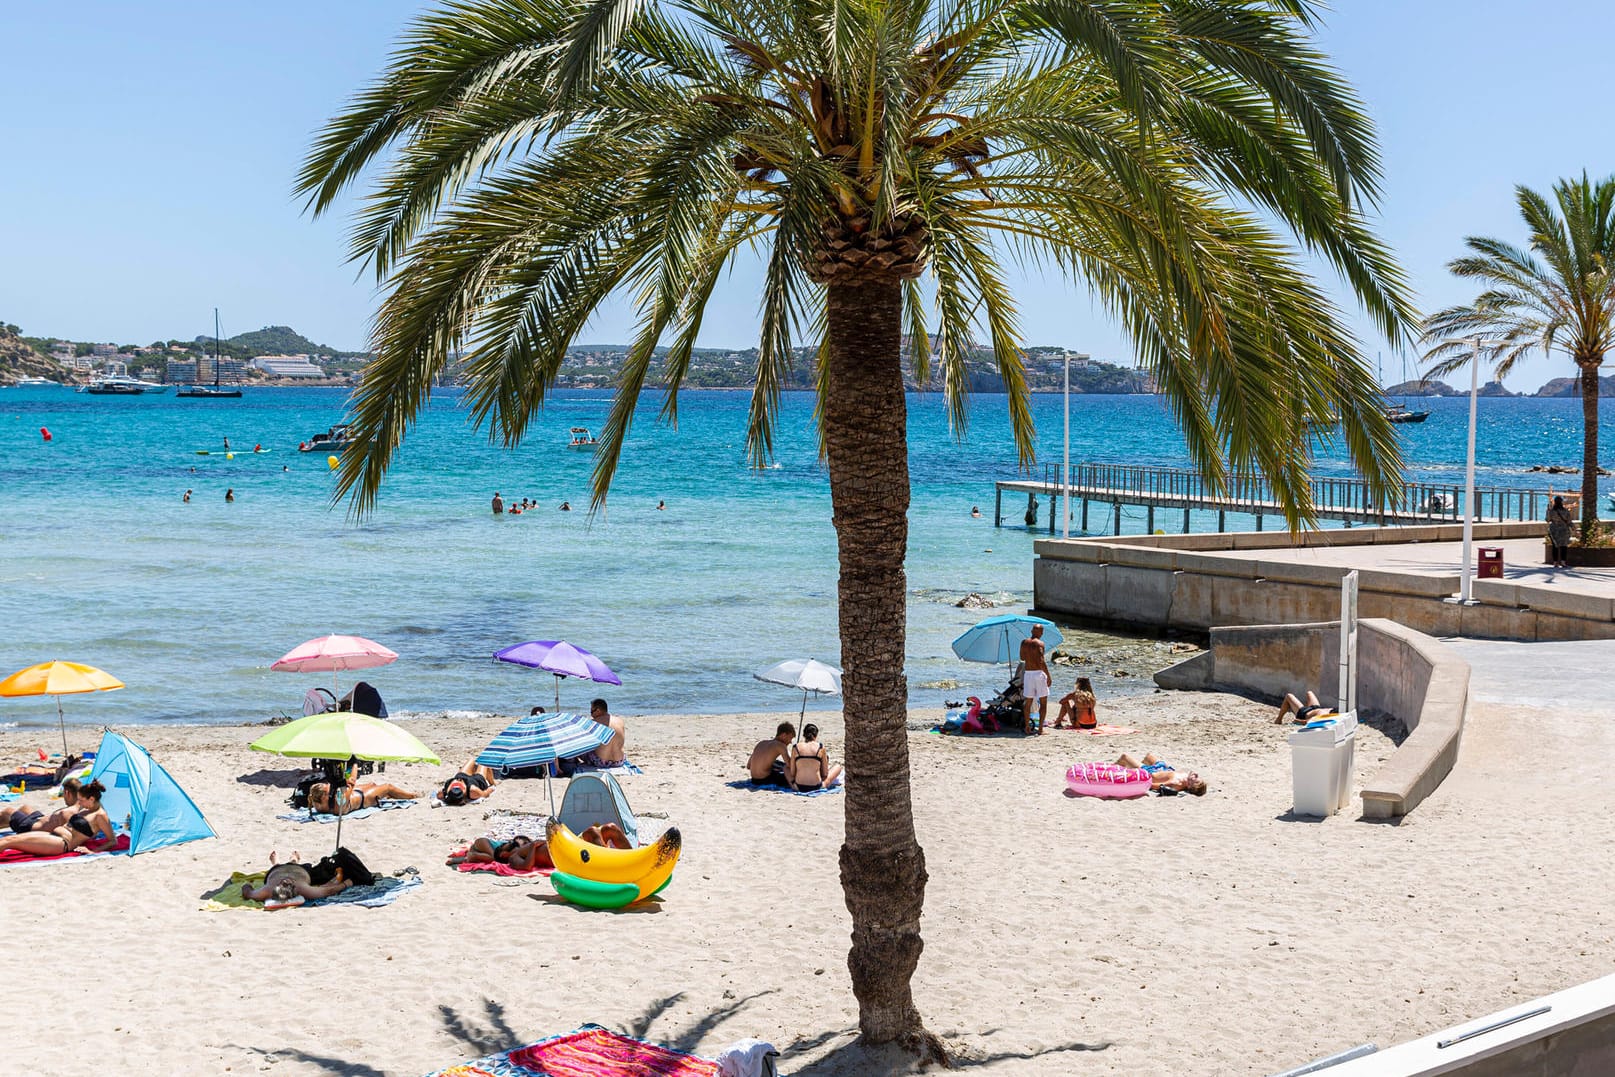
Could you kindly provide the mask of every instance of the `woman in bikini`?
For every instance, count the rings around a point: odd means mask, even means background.
[[[1194,772],[1178,770],[1152,753],[1146,754],[1140,762],[1125,753],[1117,759],[1117,765],[1133,769],[1143,769],[1151,774],[1152,791],[1163,791],[1167,794],[1186,793],[1196,796],[1204,796],[1207,790],[1207,783]]]
[[[389,783],[378,783],[370,782],[347,786],[339,796],[335,809],[332,809],[329,782],[319,782],[309,786],[308,803],[315,812],[330,814],[344,814],[364,808],[377,807],[382,799],[418,799],[421,794],[410,792]]]
[[[490,796],[497,782],[494,769],[476,764],[474,760],[463,765],[457,773],[444,784],[438,798],[447,806],[458,806]]]
[[[1304,724],[1321,715],[1334,713],[1331,709],[1320,704],[1316,694],[1308,691],[1304,703],[1292,693],[1287,693],[1284,698],[1274,724],[1284,724],[1288,716],[1293,712],[1295,724]]]
[[[15,833],[25,833],[33,831],[51,831],[66,824],[68,818],[74,813],[81,784],[77,779],[68,778],[62,784],[62,796],[65,806],[48,814],[44,811],[25,804],[20,805],[5,817],[10,830]]]
[[[819,731],[816,725],[810,723],[804,727],[802,738],[792,749],[787,775],[791,788],[800,792],[811,792],[834,785],[842,773],[842,766],[830,766],[826,749],[818,740]]]
[[[114,828],[101,803],[104,786],[97,780],[80,787],[74,809],[62,825],[48,831],[38,830],[16,834],[0,839],[0,851],[15,850],[39,856],[62,855],[83,848],[94,851],[115,839]]]

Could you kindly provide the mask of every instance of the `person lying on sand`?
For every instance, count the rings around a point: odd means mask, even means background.
[[[1294,713],[1294,723],[1304,724],[1321,715],[1332,713],[1331,709],[1321,705],[1315,693],[1308,691],[1304,703],[1292,693],[1287,693],[1273,724],[1283,724],[1288,714]]]
[[[497,782],[494,769],[476,764],[474,759],[463,765],[457,773],[444,784],[438,796],[445,805],[456,806],[483,799],[491,795]]]
[[[7,824],[13,833],[25,833],[33,831],[51,831],[66,824],[76,805],[81,784],[77,779],[69,778],[62,783],[62,796],[65,806],[48,814],[41,809],[36,809],[26,804],[20,804],[7,815]]]
[[[115,830],[101,803],[104,786],[99,782],[92,781],[80,788],[75,806],[63,825],[49,831],[31,831],[0,838],[0,851],[15,850],[39,856],[61,855],[83,848],[93,851],[114,840]]]
[[[300,862],[300,854],[294,849],[291,862],[279,863],[273,850],[270,855],[271,866],[262,886],[255,888],[248,884],[242,884],[241,893],[244,899],[262,902],[274,901],[289,902],[296,898],[315,900],[339,893],[353,884],[338,871],[334,878],[322,884],[314,884],[310,874],[311,866]]]
[[[334,811],[331,804],[330,785],[326,782],[318,782],[309,787],[308,802],[313,811],[329,814],[344,814],[364,808],[378,806],[382,799],[418,799],[422,794],[410,792],[389,783],[377,783],[371,782],[348,786],[339,796]]]
[[[818,740],[819,731],[816,725],[809,723],[803,729],[802,740],[792,748],[786,776],[792,789],[803,792],[815,791],[836,784],[842,772],[842,766],[830,766],[826,749]]]
[[[25,764],[5,775],[0,780],[13,784],[25,779],[35,779],[50,776],[53,785],[61,782],[65,776],[81,766],[82,760],[77,754],[70,754],[65,757],[62,763],[55,766],[40,764]]]
[[[1136,760],[1130,755],[1125,753],[1115,762],[1120,766],[1148,771],[1151,776],[1152,790],[1170,793],[1186,793],[1196,796],[1204,796],[1207,790],[1207,783],[1193,771],[1179,771],[1152,753],[1146,754],[1141,762]]]
[[[548,853],[546,840],[535,841],[526,835],[518,835],[506,841],[497,842],[487,837],[481,837],[472,842],[464,854],[449,857],[446,862],[450,867],[461,864],[502,863],[517,871],[530,871],[536,869],[553,869],[554,865]],[[615,822],[587,827],[579,836],[584,841],[607,848],[628,849],[633,846],[623,831]]]
[[[788,753],[796,732],[794,725],[788,722],[778,724],[775,737],[760,742],[754,747],[747,765],[751,784],[761,786],[775,785],[789,787],[789,782],[786,774]]]

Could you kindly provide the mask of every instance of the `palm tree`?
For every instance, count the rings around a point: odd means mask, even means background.
[[[1581,510],[1583,542],[1590,540],[1598,525],[1598,438],[1601,364],[1615,336],[1615,175],[1593,183],[1584,171],[1581,177],[1562,180],[1552,188],[1552,201],[1524,185],[1516,187],[1516,200],[1529,233],[1528,250],[1494,238],[1468,236],[1464,242],[1473,254],[1452,261],[1448,267],[1456,276],[1479,281],[1484,289],[1472,304],[1448,308],[1428,317],[1424,339],[1435,344],[1425,356],[1432,361],[1428,376],[1440,376],[1472,362],[1490,362],[1501,379],[1526,354],[1539,347],[1546,355],[1558,350],[1567,353],[1577,368],[1584,423]],[[1464,339],[1485,338],[1478,350]]]
[[[353,258],[372,267],[385,292],[338,486],[356,513],[367,511],[435,376],[461,352],[471,414],[507,445],[517,443],[544,402],[572,339],[608,295],[630,295],[641,315],[595,460],[594,501],[603,504],[643,386],[664,386],[663,418],[671,422],[709,295],[741,251],[761,254],[760,344],[747,441],[753,462],[770,457],[777,400],[797,340],[816,341],[819,416],[837,536],[848,777],[840,874],[853,927],[849,966],[864,1038],[936,1052],[911,996],[927,871],[912,819],[906,733],[904,569],[908,499],[903,338],[920,382],[938,367],[956,433],[965,431],[966,359],[983,330],[1002,375],[1020,461],[1031,464],[1034,444],[1014,301],[1002,275],[1006,256],[1081,280],[1122,323],[1177,415],[1194,459],[1213,482],[1258,469],[1269,476],[1293,527],[1310,521],[1308,418],[1340,417],[1355,465],[1387,497],[1401,463],[1367,362],[1277,224],[1336,267],[1382,332],[1402,338],[1413,317],[1401,274],[1362,216],[1376,195],[1378,164],[1369,123],[1346,85],[1311,44],[1312,3],[1297,0],[466,0],[416,20],[389,65],[315,140],[298,182],[316,214],[377,168],[353,229]]]

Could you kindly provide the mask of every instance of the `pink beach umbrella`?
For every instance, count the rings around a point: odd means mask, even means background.
[[[371,640],[361,637],[345,635],[327,635],[303,642],[271,665],[272,670],[286,672],[333,672],[333,695],[337,686],[336,672],[377,667],[389,664],[399,658],[397,653]]]

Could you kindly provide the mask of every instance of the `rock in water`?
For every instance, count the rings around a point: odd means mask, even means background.
[[[993,602],[978,593],[972,592],[953,604],[957,607],[968,609],[983,609],[992,608]]]

